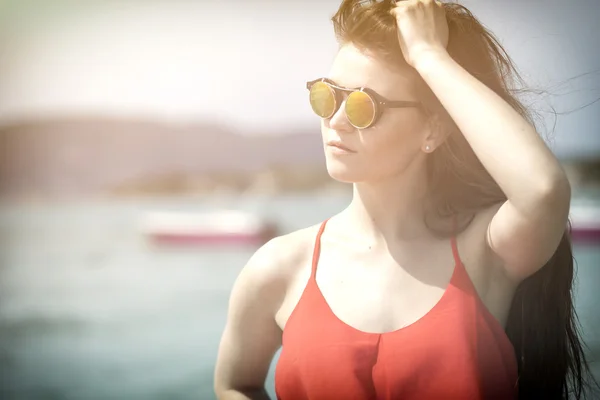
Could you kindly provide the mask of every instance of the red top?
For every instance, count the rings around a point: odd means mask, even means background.
[[[438,303],[424,316],[409,326],[387,333],[368,333],[356,329],[339,320],[329,307],[318,286],[315,279],[320,250],[320,239],[327,221],[321,225],[315,244],[311,276],[297,305],[287,322],[283,334],[283,345],[275,374],[275,388],[278,400],[308,399],[312,400],[419,399],[517,399],[517,365],[514,349],[503,328],[482,303],[459,257],[454,236],[450,241],[456,264],[449,285]]]

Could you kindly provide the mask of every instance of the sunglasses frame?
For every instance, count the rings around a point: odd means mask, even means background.
[[[350,88],[342,87],[336,84],[328,78],[319,78],[306,83],[306,88],[310,91],[314,84],[320,82],[326,83],[329,87],[333,89],[335,105],[331,115],[322,118],[328,119],[335,115],[342,103],[340,100],[341,92],[353,93],[354,92],[364,92],[370,97],[374,105],[375,111],[372,121],[366,127],[360,127],[353,124],[348,120],[351,125],[358,129],[366,129],[374,125],[381,116],[384,110],[390,108],[401,108],[422,107],[422,103],[414,101],[393,101],[388,99],[371,89],[366,87],[354,88]]]

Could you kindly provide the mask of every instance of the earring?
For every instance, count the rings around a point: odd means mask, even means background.
[[[428,152],[430,151],[430,146],[428,145],[425,146],[425,151]]]

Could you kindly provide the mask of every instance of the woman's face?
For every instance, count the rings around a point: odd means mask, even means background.
[[[400,174],[413,162],[424,154],[422,150],[425,145],[429,132],[427,122],[423,112],[417,108],[387,108],[373,126],[360,130],[352,126],[346,118],[344,110],[346,98],[332,118],[322,120],[321,128],[325,151],[327,169],[331,177],[339,181],[351,183],[375,181],[391,178]],[[328,78],[340,86],[349,88],[368,87],[390,100],[419,101],[411,83],[418,78],[416,71],[407,65],[403,70],[392,70],[382,61],[362,52],[352,45],[344,45],[337,54],[330,71]],[[331,141],[338,141],[351,152],[343,152],[334,146],[328,145]]]

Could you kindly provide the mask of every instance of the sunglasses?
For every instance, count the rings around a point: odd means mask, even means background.
[[[412,101],[390,101],[373,90],[365,87],[357,88],[346,88],[338,86],[332,81],[326,78],[320,78],[306,83],[310,94],[309,97],[312,110],[319,116],[326,119],[330,118],[336,113],[343,101],[343,93],[349,93],[345,103],[345,110],[346,116],[351,125],[358,129],[365,129],[375,124],[382,114],[384,109],[393,108],[421,107],[421,103]]]

